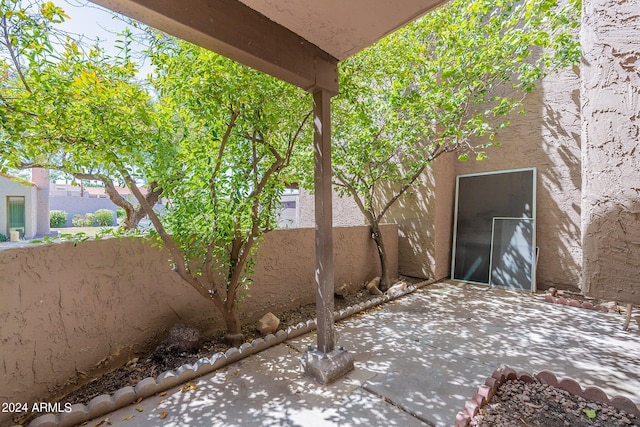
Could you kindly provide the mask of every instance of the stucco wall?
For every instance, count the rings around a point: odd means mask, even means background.
[[[582,80],[582,128],[584,173],[583,177],[582,222],[584,261],[583,290],[590,295],[640,304],[640,63],[640,2],[636,0],[624,2],[607,0],[588,0],[583,2],[583,11],[581,39],[583,45]]]
[[[580,238],[581,212],[581,170],[579,77],[574,70],[566,70],[559,74],[547,77],[536,91],[529,95],[524,104],[527,115],[514,114],[510,119],[511,123],[497,138],[504,145],[488,150],[488,160],[462,162],[453,157],[441,158],[430,167],[420,183],[412,192],[399,200],[387,219],[399,224],[399,266],[401,274],[420,277],[439,278],[450,275],[451,243],[454,202],[455,175],[533,167],[537,167],[537,241],[540,249],[537,280],[539,288],[558,287],[579,290],[581,281],[582,253]]]
[[[400,274],[420,278],[439,279],[447,277],[450,271],[450,256],[452,233],[453,204],[455,185],[455,155],[445,155],[438,158],[426,171],[417,183],[415,188],[400,197],[385,216],[386,222],[394,222],[398,224],[398,251],[399,257],[398,266]]]
[[[539,248],[539,258],[537,270],[537,286],[543,290],[552,286],[579,291],[581,282],[582,254],[580,237],[581,215],[581,169],[579,77],[574,70],[568,69],[560,73],[546,78],[538,88],[526,98],[524,105],[526,115],[515,114],[510,118],[511,124],[500,133],[496,139],[503,142],[502,146],[487,150],[490,158],[480,161],[456,162],[456,175],[533,167],[537,168],[537,244]]]
[[[79,372],[90,372],[96,367],[104,369],[117,365],[130,356],[157,343],[164,332],[177,323],[197,326],[207,334],[222,330],[224,326],[214,307],[169,269],[167,252],[152,247],[143,239],[108,239],[77,244],[63,243],[0,250],[0,402],[30,402],[44,398]],[[315,301],[314,272],[314,229],[276,230],[267,234],[258,255],[253,285],[241,309],[243,321],[254,321],[268,311],[277,312]],[[379,274],[377,255],[367,227],[335,228],[334,236],[335,283],[362,283]],[[397,226],[382,226],[391,258],[392,272],[397,275]],[[8,414],[0,414],[0,426]]]
[[[349,197],[340,197],[334,190],[332,199],[333,205],[333,214],[332,218],[334,227],[346,227],[364,225],[364,217],[353,199]],[[315,227],[315,210],[314,195],[305,189],[300,189],[299,201],[300,207],[300,227]]]

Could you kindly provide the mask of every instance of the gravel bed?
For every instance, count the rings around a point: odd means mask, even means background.
[[[496,393],[471,421],[470,426],[479,427],[504,427],[525,426],[548,427],[580,427],[591,426],[610,427],[640,425],[639,420],[632,414],[628,414],[611,406],[597,403],[571,394],[564,390],[544,384],[536,378],[533,382],[528,383],[520,380],[508,380],[499,386]]]

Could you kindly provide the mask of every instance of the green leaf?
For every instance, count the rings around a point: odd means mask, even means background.
[[[588,418],[592,419],[596,418],[596,410],[586,408],[582,410]]]

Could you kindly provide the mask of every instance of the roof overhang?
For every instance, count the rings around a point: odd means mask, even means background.
[[[92,0],[92,1],[172,35],[199,45],[312,92],[322,90],[335,94],[338,90],[337,77],[337,63],[370,45],[386,35],[445,2],[445,0],[325,0],[321,1],[295,0]]]

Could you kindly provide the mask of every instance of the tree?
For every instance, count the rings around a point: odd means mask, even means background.
[[[486,158],[485,147],[500,144],[495,140],[496,132],[509,124],[507,116],[516,110],[542,77],[579,60],[580,51],[572,30],[579,24],[579,5],[573,3],[561,8],[555,0],[498,1],[494,0],[454,0],[340,64],[340,94],[333,101],[334,184],[342,195],[351,195],[364,215],[377,245],[382,271],[381,289],[386,289],[390,282],[386,251],[379,225],[390,208],[417,180],[433,160],[446,152],[456,152],[463,161],[473,154],[479,159]]]
[[[123,55],[112,58],[95,46],[86,52],[69,38],[57,47],[52,39],[49,25],[67,17],[63,11],[47,2],[33,14],[22,8],[19,0],[2,3],[4,20],[0,23],[7,60],[1,90],[2,113],[3,165],[18,167],[38,166],[60,170],[83,180],[102,180],[113,199],[119,197],[114,190],[113,179],[117,177],[125,182],[139,203],[139,210],[133,213],[123,204],[133,224],[142,215],[148,215],[154,227],[152,232],[170,253],[174,271],[220,311],[226,324],[228,341],[235,345],[243,341],[237,308],[249,285],[255,252],[262,236],[277,225],[281,194],[286,184],[285,170],[293,156],[296,143],[309,142],[311,105],[307,94],[289,85],[193,45],[154,34],[153,48],[149,52],[158,71],[148,88],[135,80],[137,70],[129,55],[127,33],[121,39]],[[161,192],[170,201],[162,216],[153,210],[154,199]],[[151,192],[145,196],[137,184],[142,181],[151,183]]]
[[[119,56],[109,58],[99,46],[88,47],[80,46],[67,35],[56,30],[54,25],[69,18],[62,9],[47,1],[41,5],[16,0],[3,0],[0,9],[0,44],[4,75],[0,82],[0,136],[3,145],[1,166],[21,169],[39,167],[65,172],[80,180],[100,180],[105,186],[106,192],[114,203],[124,209],[127,215],[123,227],[132,230],[143,217],[142,209],[136,208],[117,192],[113,178],[121,167],[134,168],[144,161],[142,145],[153,143],[152,137],[159,126],[148,112],[151,106],[149,93],[136,80],[137,68],[130,56],[131,33],[124,33],[119,40],[121,47]],[[146,197],[153,206],[162,193],[156,183],[151,182]]]
[[[165,214],[161,217],[154,212],[132,185],[134,193],[149,216],[161,242],[170,252],[174,269],[182,279],[215,305],[224,318],[227,331],[225,338],[230,344],[237,345],[243,341],[237,307],[250,284],[255,251],[263,235],[277,226],[277,215],[281,208],[280,197],[287,181],[286,169],[293,157],[295,144],[310,143],[309,121],[311,106],[307,94],[292,86],[189,43],[168,40],[160,36],[163,41],[150,53],[157,72],[154,81],[159,98],[157,108],[173,118],[182,132],[176,139],[164,139],[166,144],[157,146],[157,164],[147,175],[162,187],[168,200]]]

